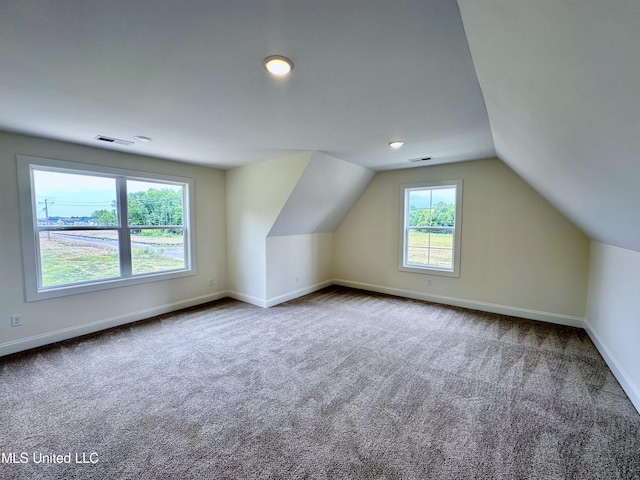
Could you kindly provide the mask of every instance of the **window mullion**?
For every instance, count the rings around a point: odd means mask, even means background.
[[[131,249],[130,232],[128,225],[128,213],[127,194],[126,177],[116,177],[116,187],[118,202],[118,216],[119,224],[118,231],[119,245],[118,243],[119,252],[120,272],[122,277],[132,277],[132,271]]]

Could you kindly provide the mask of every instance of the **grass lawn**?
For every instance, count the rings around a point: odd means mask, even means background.
[[[408,264],[424,266],[433,266],[447,268],[453,267],[453,235],[446,233],[436,233],[412,230],[409,232],[408,251]]]
[[[145,244],[153,246],[181,247],[183,244],[183,237],[180,235],[163,235],[153,236],[138,234],[132,234],[131,237],[132,242],[139,244]],[[104,230],[94,231],[89,230],[85,231],[77,231],[70,233],[75,237],[80,237],[89,239],[117,241],[118,235],[117,231],[113,230]],[[59,232],[58,235],[63,235],[67,233]]]
[[[101,280],[120,276],[118,253],[113,245],[74,240],[53,234],[49,240],[44,233],[40,239],[42,286],[53,286],[86,281]],[[184,262],[178,259],[164,256],[161,252],[147,249],[133,249],[132,254],[132,266],[134,274],[145,273],[183,268]]]

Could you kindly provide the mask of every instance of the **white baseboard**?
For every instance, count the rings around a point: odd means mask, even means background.
[[[242,292],[232,291],[230,290],[226,292],[228,297],[242,302],[251,304],[260,307],[265,308],[267,307],[266,302],[264,299],[257,297],[241,293]]]
[[[477,310],[535,320],[575,327],[584,328],[584,319],[580,317],[528,309],[459,298],[425,293],[421,292],[352,281],[341,279],[334,279],[333,284],[359,289],[437,303]]]
[[[334,284],[359,289],[472,309],[578,327],[585,328],[584,319],[567,315],[545,312],[458,298],[432,294],[340,279],[333,279],[290,292],[267,300],[235,291],[222,291],[198,297],[133,312],[77,326],[71,327],[0,344],[0,356],[6,355],[87,334],[192,306],[226,297],[230,297],[237,300],[264,308],[270,307],[308,294]]]
[[[266,300],[261,298],[235,291],[228,291],[227,296],[240,301],[264,308],[268,308],[276,305],[302,296],[324,288],[333,284],[334,280],[328,280],[281,295]]]
[[[159,315],[220,299],[228,297],[264,308],[272,306],[313,292],[331,285],[333,281],[329,280],[267,300],[233,291],[222,291],[193,298],[119,315],[80,325],[66,328],[7,342],[0,343],[0,357],[11,354],[92,333]]]
[[[0,343],[0,357],[6,355],[96,332],[118,326],[227,297],[264,308],[270,307],[308,294],[334,284],[364,290],[489,312],[577,327],[584,328],[628,396],[640,414],[640,392],[595,331],[585,319],[578,317],[458,298],[402,289],[340,279],[334,279],[297,290],[267,300],[233,291],[222,291],[120,315],[81,325],[58,330],[13,341]]]
[[[618,381],[625,392],[636,409],[640,414],[640,391],[630,378],[623,367],[619,363],[609,349],[603,342],[597,333],[591,326],[587,320],[585,320],[585,329],[591,339]]]
[[[141,310],[140,310],[72,327],[57,330],[9,342],[0,343],[0,356],[6,355],[77,337],[133,322],[149,318],[166,313],[220,299],[227,296],[227,291],[222,291]]]
[[[271,307],[284,302],[303,296],[334,284],[334,280],[328,280],[300,289],[266,300],[266,307]]]

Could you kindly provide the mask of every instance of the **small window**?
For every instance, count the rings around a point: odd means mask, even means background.
[[[434,182],[402,186],[403,202],[403,221],[400,270],[412,272],[452,276],[459,276],[460,260],[460,231],[462,188],[462,180]]]
[[[35,300],[193,274],[193,223],[191,219],[193,188],[193,180],[183,178],[22,156],[18,156],[18,162],[27,300]]]

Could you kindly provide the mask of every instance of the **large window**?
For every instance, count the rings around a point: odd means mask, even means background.
[[[402,186],[404,213],[403,217],[402,246],[400,269],[405,271],[453,276],[459,276],[460,260],[460,231],[462,188],[462,179],[452,181],[434,182]]]
[[[18,156],[27,300],[35,300],[153,280],[193,274],[192,221],[190,213],[193,193],[193,180],[184,178],[23,156]]]

